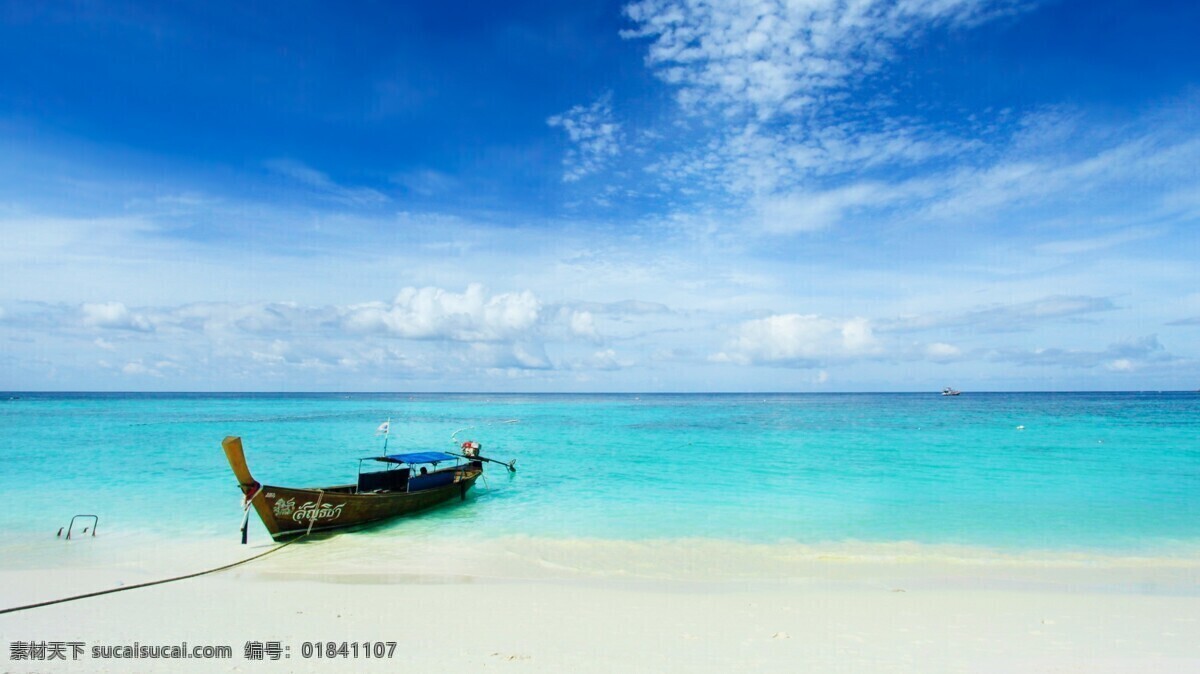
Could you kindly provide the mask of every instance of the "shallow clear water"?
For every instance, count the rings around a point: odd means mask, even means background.
[[[481,441],[485,455],[518,462],[515,477],[495,466],[467,502],[357,534],[366,537],[451,535],[628,540],[694,538],[749,542],[909,541],[1021,550],[1065,550],[1150,553],[1193,548],[1200,542],[1200,393],[1080,393],[968,394],[952,399],[933,394],[684,395],[86,394],[0,394],[0,487],[6,496],[0,526],[16,536],[51,536],[76,513],[98,513],[104,534],[236,538],[242,500],[219,445],[225,435],[241,435],[255,478],[274,485],[321,486],[353,481],[358,458],[379,453],[378,423],[393,419],[389,450],[450,449],[451,433]]]

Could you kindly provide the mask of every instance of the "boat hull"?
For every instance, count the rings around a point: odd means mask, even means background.
[[[332,530],[378,522],[424,510],[457,498],[462,500],[479,476],[479,471],[457,471],[454,482],[440,487],[414,492],[355,494],[347,491],[353,487],[336,487],[328,489],[302,489],[264,485],[252,501],[257,513],[273,539],[281,540],[310,532]]]
[[[476,462],[432,472],[429,477],[438,476],[439,486],[413,491],[375,491],[358,494],[356,485],[345,485],[322,488],[294,488],[260,484],[252,477],[246,462],[240,438],[232,436],[222,442],[227,458],[249,507],[253,507],[274,540],[281,540],[316,531],[328,531],[378,522],[425,510],[456,498],[463,499],[482,473],[481,463]]]

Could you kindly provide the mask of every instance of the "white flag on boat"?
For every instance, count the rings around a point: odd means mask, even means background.
[[[388,434],[390,429],[390,420],[384,422],[378,426],[376,434]]]

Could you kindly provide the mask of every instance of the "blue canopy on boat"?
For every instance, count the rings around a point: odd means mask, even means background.
[[[412,465],[419,464],[433,464],[444,461],[457,459],[458,457],[447,453],[432,451],[418,452],[388,455],[384,457],[379,457],[378,460]]]

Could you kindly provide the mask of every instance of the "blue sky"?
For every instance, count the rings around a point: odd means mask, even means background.
[[[1188,2],[953,0],[756,2],[647,0],[633,3],[169,3],[0,3],[0,390],[759,391],[1198,389],[1200,385],[1200,51],[1191,37],[1200,9]]]

